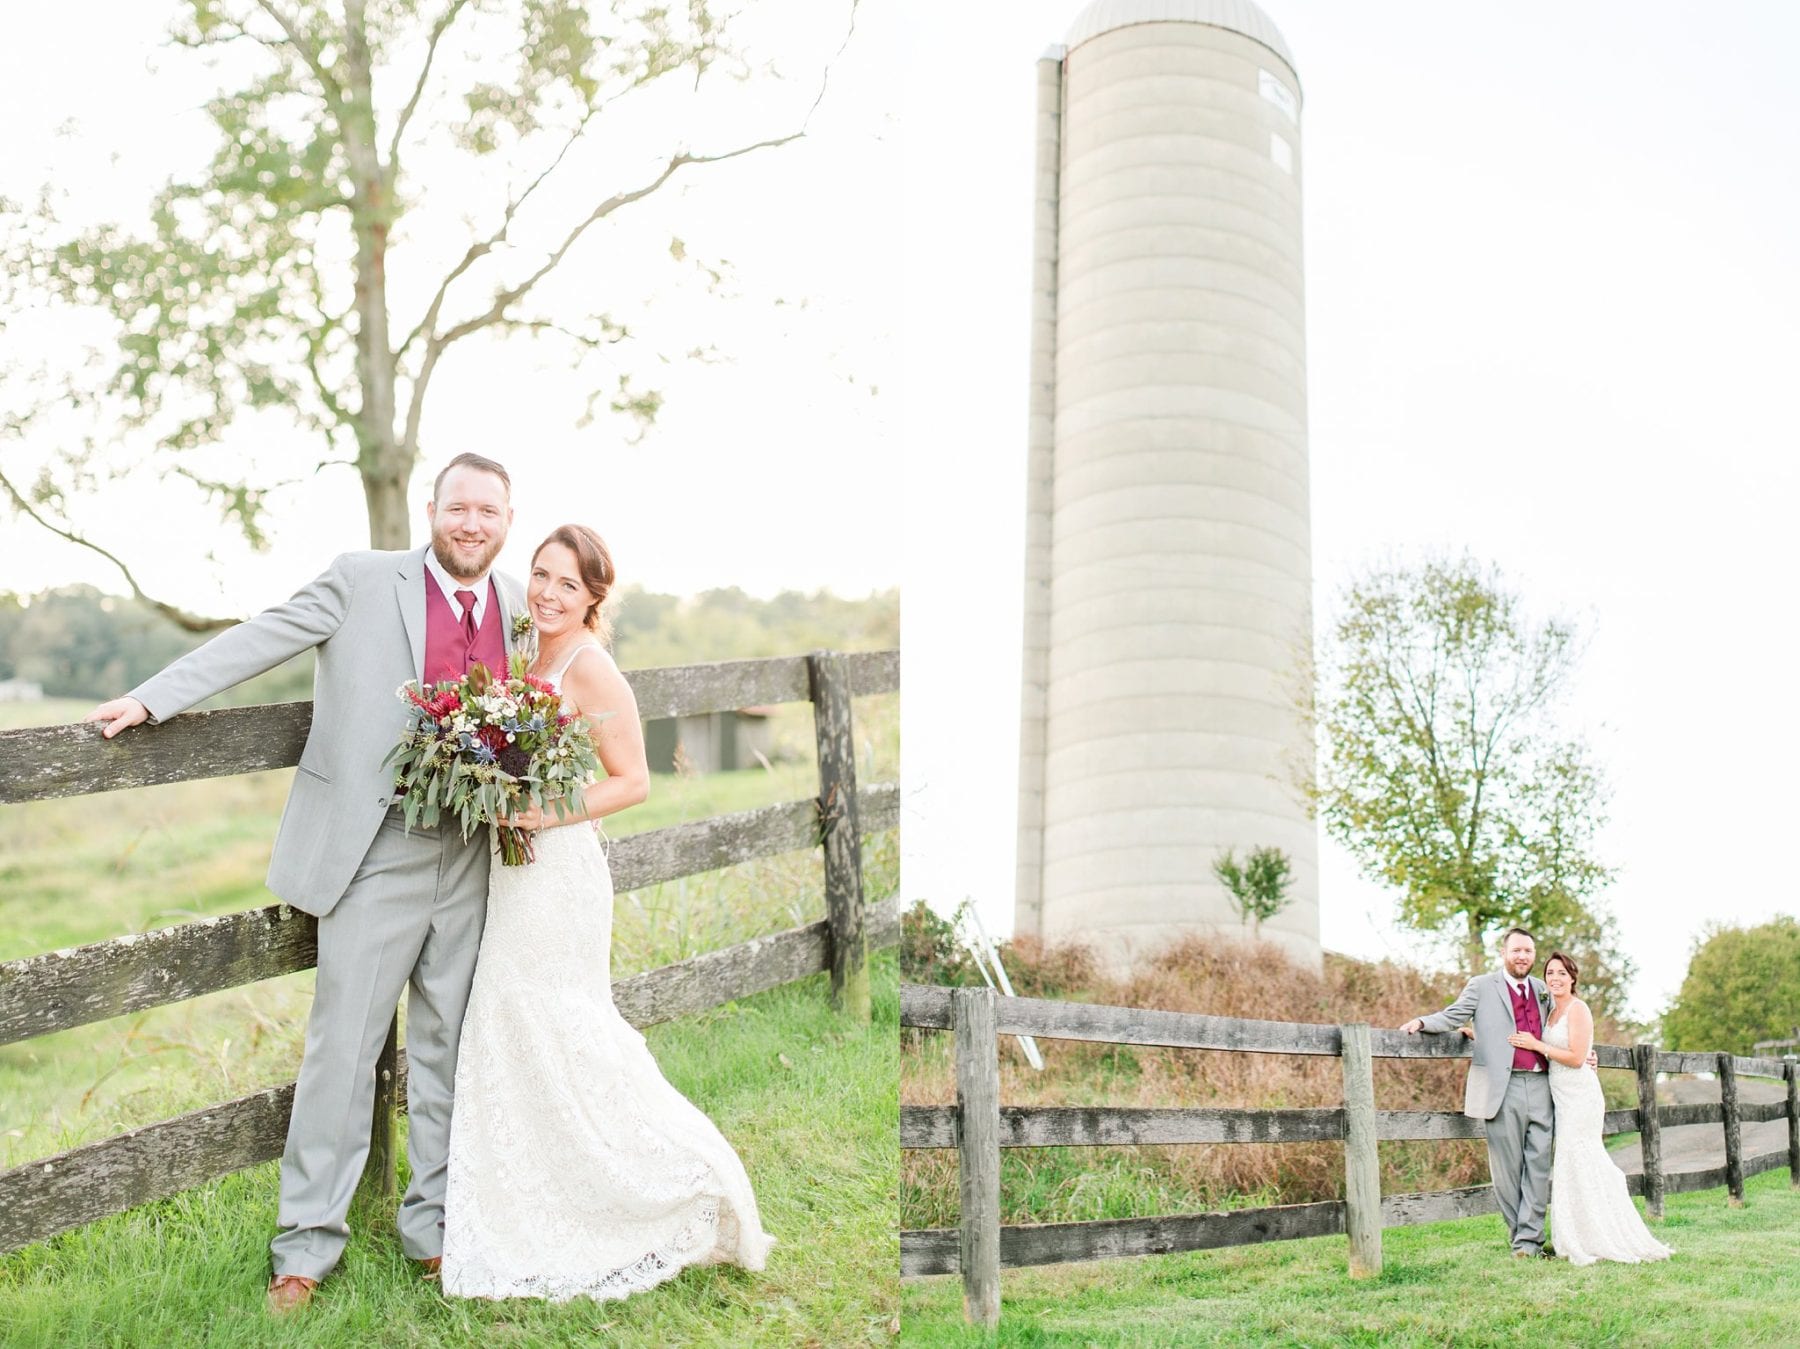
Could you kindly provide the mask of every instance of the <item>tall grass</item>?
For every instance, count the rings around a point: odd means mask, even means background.
[[[1296,966],[1273,944],[1193,940],[1169,949],[1124,981],[1105,978],[1081,948],[1045,949],[1026,938],[1014,944],[1007,963],[1019,995],[1257,1019],[1392,1026],[1450,1003],[1462,987],[1462,978],[1327,955],[1321,973]],[[1343,1166],[1340,1142],[1138,1148],[1008,1149],[1002,1153],[1001,1194],[1004,1222],[1041,1222],[1133,1217],[1342,1198]],[[1033,1071],[1013,1041],[1002,1040],[1000,1097],[1005,1104],[1268,1108],[1329,1107],[1343,1104],[1341,1065],[1336,1058],[1119,1046],[1069,1041],[1039,1041],[1046,1067]],[[1485,1144],[1478,1140],[1381,1143],[1382,1186],[1389,1193],[1459,1187],[1487,1180]],[[1460,1110],[1466,1066],[1463,1062],[1376,1059],[1376,1105],[1387,1110]],[[952,1150],[905,1152],[901,1167],[901,1217],[908,1228],[954,1226],[957,1209],[957,1162]],[[903,1035],[902,1100],[912,1105],[955,1102],[953,1047],[947,1034],[909,1031]],[[1636,1097],[1629,1072],[1602,1072],[1615,1095]]]

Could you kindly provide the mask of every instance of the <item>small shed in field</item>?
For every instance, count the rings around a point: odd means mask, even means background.
[[[644,724],[648,764],[653,773],[675,773],[679,759],[685,771],[708,773],[752,768],[771,757],[773,738],[770,707],[753,707],[732,711],[715,712],[672,718],[647,719]]]

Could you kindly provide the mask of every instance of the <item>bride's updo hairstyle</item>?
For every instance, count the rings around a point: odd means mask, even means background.
[[[585,588],[596,597],[584,616],[582,624],[597,635],[603,643],[611,644],[611,625],[600,612],[616,579],[616,573],[609,549],[597,533],[586,525],[566,524],[552,531],[539,545],[532,555],[533,565],[544,548],[553,544],[559,544],[571,550],[577,558],[580,577]]]
[[[1575,961],[1565,954],[1559,951],[1554,951],[1545,962],[1545,968],[1547,973],[1549,963],[1553,961],[1560,962],[1564,967],[1570,980],[1572,994],[1578,983],[1578,968]]]

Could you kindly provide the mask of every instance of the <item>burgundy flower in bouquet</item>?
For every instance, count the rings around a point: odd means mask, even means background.
[[[548,682],[524,673],[524,658],[515,655],[508,678],[496,677],[485,665],[476,664],[462,681],[439,683],[428,689],[411,680],[397,691],[413,708],[414,719],[386,760],[394,764],[407,825],[435,826],[444,815],[454,815],[466,840],[481,823],[493,824],[502,864],[517,865],[534,861],[531,832],[496,823],[530,805],[565,816],[576,811],[579,794],[600,769],[585,719],[564,713],[559,693]]]

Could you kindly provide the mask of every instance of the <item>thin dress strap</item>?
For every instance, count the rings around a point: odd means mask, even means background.
[[[560,690],[562,678],[582,651],[599,644],[590,641],[577,644],[570,654],[554,672],[547,676],[549,682],[555,685]]]

